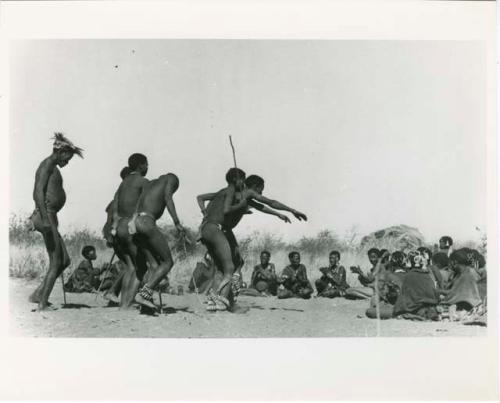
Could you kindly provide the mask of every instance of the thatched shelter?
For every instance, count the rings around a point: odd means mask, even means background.
[[[382,248],[388,249],[390,251],[400,250],[406,252],[410,250],[415,249],[425,244],[423,236],[418,229],[405,225],[400,225],[396,226],[393,226],[374,232],[362,238],[360,245],[363,250],[367,250],[373,247],[381,249]]]

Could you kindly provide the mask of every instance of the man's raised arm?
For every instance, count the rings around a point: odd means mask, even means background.
[[[269,207],[257,202],[254,200],[250,200],[248,203],[249,206],[254,208],[257,210],[262,212],[266,214],[273,215],[277,217],[287,223],[291,223],[290,219],[285,215],[278,212],[270,208]]]
[[[251,199],[254,199],[271,207],[275,209],[280,210],[287,211],[293,214],[298,220],[302,220],[307,221],[307,216],[304,214],[292,208],[291,208],[276,200],[269,199],[263,196],[252,190],[248,190],[247,197]]]

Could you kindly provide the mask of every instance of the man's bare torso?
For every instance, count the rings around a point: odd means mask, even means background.
[[[135,212],[137,204],[144,187],[148,182],[148,180],[138,174],[129,174],[122,182],[119,188],[118,193],[118,207],[117,211],[119,216],[125,218],[130,218]]]
[[[48,179],[47,185],[45,193],[45,205],[48,212],[55,213],[59,212],[64,206],[66,201],[66,194],[63,187],[63,179],[60,171],[56,165],[52,171]],[[47,160],[42,162],[38,170],[44,169],[48,169],[47,164],[48,164]]]

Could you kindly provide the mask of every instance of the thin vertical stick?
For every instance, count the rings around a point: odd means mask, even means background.
[[[62,272],[60,277],[61,279],[62,289],[63,293],[64,307],[67,304],[66,299],[66,295],[64,287],[64,272]]]
[[[234,167],[237,168],[236,157],[235,153],[235,149],[232,141],[232,137],[233,136],[229,135],[229,139],[232,150],[233,157]]]
[[[158,290],[160,306],[160,311],[161,315],[163,313],[163,309],[162,296],[161,287],[159,287]]]

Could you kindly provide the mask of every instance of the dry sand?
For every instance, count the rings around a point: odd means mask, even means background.
[[[195,294],[179,296],[163,295],[163,304],[167,305],[166,312],[155,317],[139,314],[138,310],[121,311],[115,307],[106,307],[107,302],[94,294],[67,294],[67,305],[63,307],[61,284],[57,282],[50,300],[58,310],[40,313],[31,311],[37,306],[28,302],[28,296],[37,286],[38,282],[14,279],[10,279],[9,285],[10,297],[10,332],[11,336],[36,337],[176,337],[188,338],[213,337],[376,337],[376,321],[364,316],[368,301],[350,301],[343,299],[332,300],[323,298],[278,300],[272,297],[239,297],[237,311],[233,313],[207,313]],[[415,322],[392,319],[381,322],[381,336],[485,336],[488,329],[478,326],[466,326],[459,323],[437,322]]]

